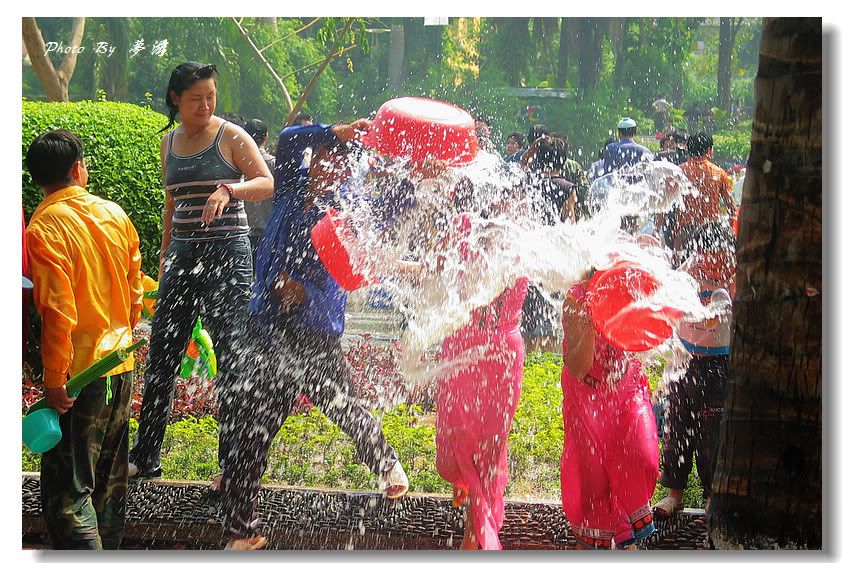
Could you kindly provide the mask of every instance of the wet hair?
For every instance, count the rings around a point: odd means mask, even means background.
[[[246,122],[244,118],[240,114],[232,112],[228,112],[230,113],[225,113],[220,116],[221,118],[242,128],[245,128]]]
[[[303,124],[303,122],[307,121],[312,122],[313,120],[312,116],[308,114],[303,114],[299,113],[294,117],[292,121],[292,125],[296,125],[299,126]]]
[[[724,250],[730,254],[736,253],[736,238],[731,228],[719,222],[712,221],[703,224],[694,231],[686,245],[687,249],[693,252],[698,252],[713,253],[722,250]]]
[[[72,182],[72,168],[74,164],[84,158],[82,141],[69,130],[59,129],[40,134],[30,145],[26,154],[26,166],[35,182],[43,187]]]
[[[669,134],[668,137],[672,139],[674,143],[682,144],[686,144],[688,139],[686,132],[677,130]]]
[[[618,128],[618,133],[623,136],[630,137],[636,135],[637,131],[637,127],[633,127],[629,128]]]
[[[525,137],[522,133],[518,132],[512,132],[507,136],[506,140],[513,139],[518,147],[523,147],[525,141]]]
[[[713,141],[712,137],[705,133],[701,132],[690,136],[687,142],[687,147],[688,153],[692,156],[702,156],[706,154],[708,150],[713,147]]]
[[[532,143],[543,136],[548,137],[550,136],[550,131],[546,125],[540,124],[536,124],[531,126],[528,132],[527,136],[527,140],[530,145]]]
[[[175,122],[175,118],[178,113],[178,108],[171,99],[170,92],[180,95],[199,80],[212,79],[216,80],[218,73],[215,65],[211,64],[206,64],[193,61],[189,61],[179,64],[172,72],[165,93],[165,101],[169,111],[169,121],[167,125],[157,132],[160,133],[170,128]]]
[[[669,136],[665,136],[660,139],[659,143],[660,149],[664,150],[665,149],[665,145],[672,140]]]
[[[544,138],[537,141],[535,156],[533,163],[533,169],[538,170],[557,170],[561,169],[567,159],[567,148],[565,144],[561,139],[555,138]]]
[[[258,119],[252,119],[245,123],[244,129],[254,140],[258,146],[268,138],[268,129],[264,122]]]

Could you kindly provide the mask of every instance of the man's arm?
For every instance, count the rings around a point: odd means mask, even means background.
[[[71,334],[78,321],[77,313],[70,275],[72,259],[65,249],[64,241],[58,236],[37,227],[30,226],[26,233],[27,249],[29,254],[31,275],[34,287],[33,296],[35,306],[42,319],[41,353],[44,369],[44,385],[48,404],[62,414],[72,406],[74,400],[69,398],[64,387],[73,356],[73,348]]]

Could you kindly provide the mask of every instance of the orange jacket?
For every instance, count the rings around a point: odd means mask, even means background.
[[[133,342],[132,329],[141,318],[142,290],[140,273],[141,259],[137,232],[125,213],[117,204],[95,196],[79,186],[71,186],[60,190],[44,198],[34,212],[26,231],[26,242],[33,284],[34,303],[42,319],[42,353],[45,386],[49,388],[61,387],[69,376],[73,376],[114,350],[128,346]],[[132,370],[135,359],[131,358],[107,374],[112,375]]]

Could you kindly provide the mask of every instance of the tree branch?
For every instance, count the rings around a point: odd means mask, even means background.
[[[293,109],[293,104],[289,93],[281,77],[276,72],[270,63],[266,59],[259,48],[254,43],[239,21],[232,17],[232,20],[240,32],[254,51],[258,57],[270,73],[276,83],[280,88],[284,96],[287,105],[287,109],[291,112]]]
[[[41,84],[49,101],[67,101],[67,94],[52,63],[46,52],[46,47],[40,30],[34,17],[23,17],[22,22],[22,32],[24,43],[27,49],[33,69]]]
[[[326,56],[326,58],[315,62],[304,67],[302,67],[281,77],[285,79],[307,69],[317,65],[329,59]],[[355,48],[357,44],[353,44],[344,48],[331,57],[335,58],[342,55],[346,52],[351,50]]]
[[[295,35],[308,28],[317,22],[317,21],[322,18],[318,17],[311,21],[311,22],[287,35],[276,40],[264,47],[260,51],[261,53],[266,50],[270,48],[279,42]]]
[[[312,78],[308,83],[298,100],[295,106],[290,112],[287,118],[286,125],[291,124],[292,120],[306,101],[309,96],[312,92],[319,77],[329,63],[342,49],[337,47],[342,44],[354,21],[354,18],[348,18],[342,30],[333,45],[332,52],[324,59]]]

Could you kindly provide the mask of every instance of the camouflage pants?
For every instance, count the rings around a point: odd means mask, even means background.
[[[128,450],[128,422],[132,383],[132,371],[110,377],[112,394],[110,402],[106,405],[106,377],[83,388],[70,411],[59,417],[62,437],[58,445],[42,455],[40,479],[42,512],[54,549],[118,549],[121,542],[126,510]]]

